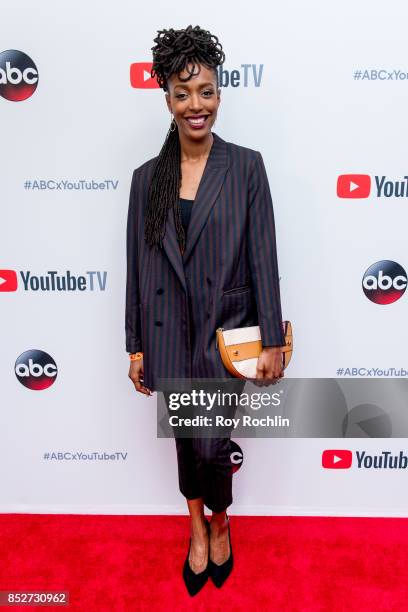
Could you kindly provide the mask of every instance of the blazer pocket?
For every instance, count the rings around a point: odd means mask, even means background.
[[[251,287],[238,287],[233,290],[223,294],[222,298],[221,313],[221,320],[219,326],[229,328],[250,326],[257,324],[257,313],[254,293]]]
[[[251,291],[251,289],[252,289],[250,285],[244,285],[242,286],[236,287],[223,292],[223,296],[234,295]]]

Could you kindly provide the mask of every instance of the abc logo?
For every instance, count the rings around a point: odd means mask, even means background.
[[[232,468],[232,472],[234,473],[239,470],[243,462],[243,452],[242,450],[236,442],[232,440],[230,440],[231,446],[230,456]]]
[[[364,294],[373,302],[379,304],[388,304],[397,301],[405,292],[407,285],[407,276],[403,267],[399,264],[393,261],[388,260],[384,260],[375,263],[367,269],[364,275],[362,283]]]
[[[57,365],[51,356],[47,353],[41,350],[27,350],[18,357],[15,364],[15,374],[20,383],[31,390],[42,390],[51,386],[54,382],[57,376]]]
[[[4,98],[11,101],[22,101],[32,96],[36,89],[38,84],[38,72],[36,66],[30,57],[21,51],[15,50],[8,50],[0,53],[0,95]]]

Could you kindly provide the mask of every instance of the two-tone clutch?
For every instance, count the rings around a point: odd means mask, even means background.
[[[221,358],[225,367],[234,377],[248,379],[256,379],[256,367],[259,356],[263,348],[259,326],[250,326],[226,330],[223,328],[217,328],[216,333],[216,345],[220,353]],[[285,346],[281,346],[283,367],[286,368],[291,358],[293,349],[292,325],[290,321],[284,321],[282,324],[285,337]]]

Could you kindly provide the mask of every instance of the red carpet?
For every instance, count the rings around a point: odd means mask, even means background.
[[[64,590],[70,592],[71,603],[69,607],[8,607],[7,610],[80,610],[86,612],[121,612],[189,609],[234,611],[255,609],[304,612],[311,611],[402,611],[408,608],[408,521],[404,519],[308,517],[246,517],[230,516],[232,546],[235,556],[235,568],[220,591],[209,581],[197,596],[190,598],[182,581],[181,570],[188,549],[189,527],[188,518],[181,516],[120,516],[1,514],[0,519],[1,546],[0,555],[0,590]]]

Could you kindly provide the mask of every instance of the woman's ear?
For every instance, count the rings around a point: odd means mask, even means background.
[[[169,93],[165,93],[165,97],[167,105],[169,112],[171,112],[170,97]]]

